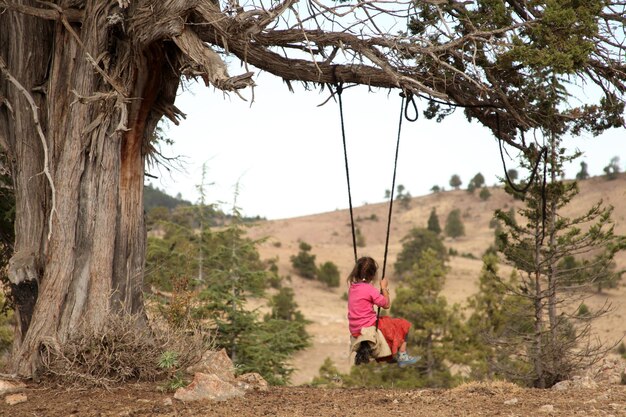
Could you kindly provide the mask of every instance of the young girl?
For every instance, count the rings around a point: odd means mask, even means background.
[[[348,298],[348,315],[350,335],[356,339],[361,333],[361,329],[377,325],[377,313],[373,307],[377,306],[386,309],[390,308],[390,298],[387,278],[383,277],[380,284],[381,288],[380,293],[372,284],[378,273],[378,265],[372,257],[360,257],[347,280],[349,285]],[[411,325],[407,320],[400,318],[394,318],[383,316],[378,319],[378,326],[390,347],[392,354],[391,360],[394,356],[399,366],[402,367],[416,363],[417,359],[408,355],[406,351],[406,338]]]

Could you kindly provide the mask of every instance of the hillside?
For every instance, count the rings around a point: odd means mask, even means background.
[[[291,268],[289,257],[297,253],[300,240],[311,244],[317,263],[332,261],[338,266],[342,277],[347,276],[353,264],[352,242],[348,209],[332,212],[260,223],[250,229],[250,237],[270,237],[260,248],[262,258],[277,258],[281,276],[291,276],[291,282],[299,308],[312,323],[307,328],[313,336],[313,346],[294,357],[293,365],[296,369],[291,381],[296,385],[308,382],[316,375],[325,358],[329,356],[341,371],[347,372],[350,367],[348,352],[349,344],[347,333],[346,302],[340,298],[347,288],[343,284],[337,289],[327,289],[320,283],[299,278]],[[486,201],[481,201],[477,193],[471,194],[464,190],[450,191],[413,198],[408,210],[394,204],[387,270],[393,272],[393,264],[401,247],[401,240],[412,227],[425,227],[431,209],[436,208],[442,227],[449,212],[455,208],[461,209],[467,236],[453,240],[448,238],[444,242],[446,247],[455,249],[460,254],[472,254],[476,259],[458,256],[451,257],[444,293],[449,302],[463,305],[467,298],[477,290],[477,281],[482,264],[481,257],[486,248],[493,242],[493,230],[488,227],[495,210],[521,206],[521,202],[513,199],[500,188],[490,188],[493,197]],[[580,183],[580,192],[573,204],[564,211],[565,217],[579,214],[601,199],[615,208],[613,216],[618,234],[626,234],[626,175],[622,174],[617,180],[607,181],[599,176]],[[354,215],[367,245],[359,250],[359,255],[371,255],[382,263],[388,205],[382,202],[354,208]],[[626,298],[626,283],[622,282],[619,288],[594,295],[585,303],[592,307],[600,306],[608,299],[614,309],[610,315],[597,321],[594,328],[600,338],[610,341],[620,340],[625,334]],[[626,252],[616,257],[618,268],[626,268]],[[394,281],[390,281],[392,300],[394,296]],[[257,306],[264,307],[260,301]]]

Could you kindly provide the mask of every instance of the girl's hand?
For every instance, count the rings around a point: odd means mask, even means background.
[[[388,287],[389,283],[387,278],[385,277],[384,276],[381,280],[380,287],[381,285],[381,289],[388,289]]]

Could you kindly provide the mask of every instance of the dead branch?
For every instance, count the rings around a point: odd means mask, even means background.
[[[47,140],[43,132],[39,118],[38,108],[32,96],[10,72],[4,60],[0,56],[0,71],[4,73],[5,77],[17,90],[21,92],[29,104],[31,108],[34,123],[41,142],[44,154],[43,169],[42,173],[46,176],[51,190],[51,207],[49,219],[47,239],[50,240],[52,232],[52,224],[54,215],[56,212],[56,189],[49,167],[49,160]]]
[[[205,45],[193,31],[185,29],[181,34],[173,38],[174,42],[187,57],[197,65],[191,66],[182,72],[192,76],[201,75],[204,79],[207,86],[211,84],[224,91],[232,91],[248,87],[254,85],[252,78],[253,73],[249,72],[245,74],[233,77],[228,75],[226,66],[217,53],[207,45]]]

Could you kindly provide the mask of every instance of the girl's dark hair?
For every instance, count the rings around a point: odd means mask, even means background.
[[[347,281],[349,285],[354,283],[361,282],[372,282],[377,276],[378,268],[378,264],[373,258],[369,257],[360,257],[357,261],[352,271],[348,277]]]

